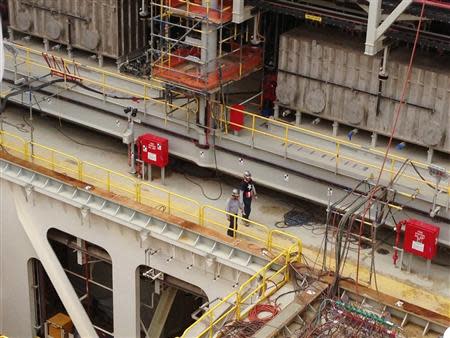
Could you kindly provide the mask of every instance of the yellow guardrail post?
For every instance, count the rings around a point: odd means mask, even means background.
[[[106,101],[106,75],[103,71],[102,73],[102,90],[103,100]]]
[[[254,147],[254,143],[255,129],[255,121],[256,123],[255,119],[256,121],[255,115],[252,115],[252,128],[251,126],[252,134],[252,147]]]
[[[110,172],[108,169],[107,173],[106,182],[107,191],[110,192],[111,190],[111,179]]]
[[[242,299],[240,292],[240,288],[237,292],[236,297],[236,303],[235,316],[237,320],[240,320],[241,318],[241,297]]]
[[[395,159],[391,159],[390,174],[390,178],[391,182],[394,177],[395,161]]]
[[[168,213],[170,216],[171,212],[171,205],[172,201],[171,194],[169,191],[167,195],[168,197]]]
[[[267,237],[267,241],[266,246],[269,251],[272,249],[272,237],[273,231],[269,231],[269,233]]]
[[[143,97],[144,101],[144,114],[147,114],[147,103],[148,91],[147,84],[144,84],[144,99]],[[187,112],[188,114],[188,111]]]
[[[83,181],[83,163],[84,162],[80,161],[78,163],[78,179],[81,181]]]
[[[340,148],[340,143],[338,142],[336,142],[336,146],[335,163],[335,174],[339,173],[338,172],[339,166]]]
[[[265,295],[265,293],[267,289],[267,280],[266,273],[267,275],[267,270],[264,270],[262,278],[262,282],[261,295],[263,298]]]
[[[51,167],[54,172],[55,170],[55,166],[56,168],[55,161],[55,153],[53,149],[51,152]]]
[[[284,139],[285,151],[285,158],[287,158],[288,143],[289,143],[288,139],[288,135],[289,129],[287,124],[285,127]]]
[[[140,183],[138,182],[136,182],[135,185],[135,200],[140,203],[141,201],[142,188]]]
[[[209,333],[209,337],[212,338],[213,336],[213,326],[214,322],[213,313],[211,310],[209,317],[210,318]]]
[[[23,147],[23,152],[25,161],[26,160],[30,160],[29,153],[29,149],[28,144],[29,146],[29,142],[24,142]]]

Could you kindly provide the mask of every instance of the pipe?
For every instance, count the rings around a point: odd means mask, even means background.
[[[443,2],[435,0],[415,0],[414,2],[419,4],[423,4],[435,7],[446,9],[450,10],[450,3]]]

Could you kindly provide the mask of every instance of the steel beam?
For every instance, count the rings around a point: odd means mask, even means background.
[[[172,287],[168,287],[170,288],[165,289],[161,296],[156,309],[153,315],[152,320],[149,326],[146,330],[146,337],[161,337],[166,322],[174,301],[177,294],[177,289]]]
[[[90,337],[94,338],[98,336],[89,317],[82,305],[65,272],[47,239],[45,233],[39,233],[39,227],[35,226],[34,222],[24,210],[28,206],[15,195],[14,195],[17,212],[23,228],[38,257],[51,281],[57,293],[81,337]]]
[[[382,0],[371,0],[369,5],[368,20],[366,38],[366,43],[365,54],[370,55],[376,55],[382,48],[382,39],[383,35],[387,30],[398,18],[409,6],[414,0],[403,0],[384,20],[380,25],[381,15],[381,8]]]

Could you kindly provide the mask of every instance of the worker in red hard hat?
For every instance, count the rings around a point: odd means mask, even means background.
[[[239,210],[242,210],[242,205],[239,200],[239,191],[238,189],[234,189],[233,188],[231,197],[227,200],[226,210],[227,214],[227,218],[229,222],[229,227],[227,233],[228,236],[235,238],[238,224],[237,221],[237,217]]]
[[[257,198],[256,190],[252,178],[250,171],[244,171],[243,179],[240,185],[240,201],[243,206],[243,211],[244,225],[248,226],[248,222],[245,220],[248,220],[251,212],[251,206],[253,196],[256,200]]]

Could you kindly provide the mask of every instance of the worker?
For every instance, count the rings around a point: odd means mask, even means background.
[[[255,186],[252,180],[251,174],[249,171],[245,171],[244,174],[243,179],[240,185],[240,202],[243,207],[243,211],[244,225],[248,227],[248,221],[251,211],[252,196],[257,200],[257,196]]]
[[[239,210],[242,210],[242,205],[239,200],[239,193],[238,189],[233,189],[232,192],[231,198],[228,199],[227,202],[226,206],[227,218],[229,222],[229,227],[227,233],[228,236],[235,238],[238,224],[237,221],[237,217]]]

